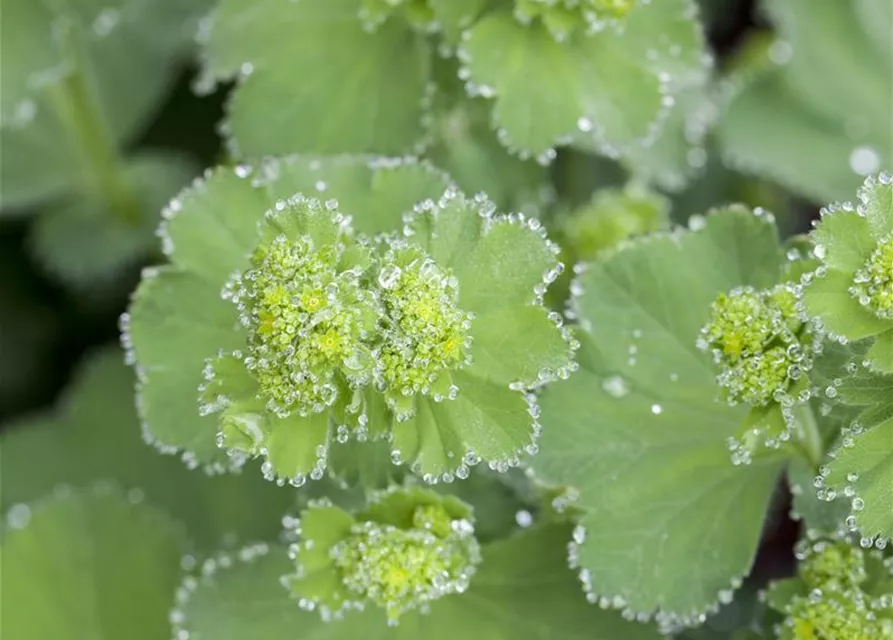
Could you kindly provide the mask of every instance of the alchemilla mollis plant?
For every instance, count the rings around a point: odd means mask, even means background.
[[[893,180],[890,171],[893,59],[892,0],[767,0],[758,4],[772,35],[748,29],[725,44],[710,0],[257,0],[4,2],[2,119],[4,212],[40,206],[26,240],[46,274],[86,300],[118,281],[130,294],[118,325],[121,347],[104,350],[79,367],[57,410],[3,430],[5,519],[0,535],[7,587],[1,635],[27,640],[290,640],[295,638],[675,640],[893,640]],[[197,178],[182,154],[158,153],[174,136],[149,118],[173,83],[175,62],[193,61],[192,100],[218,100],[220,145]],[[125,278],[133,264],[143,265],[136,283]]]

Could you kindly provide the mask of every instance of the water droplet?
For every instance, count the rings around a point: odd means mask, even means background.
[[[7,522],[9,527],[15,529],[21,529],[26,527],[30,521],[31,517],[31,511],[27,504],[14,504],[9,510],[7,517]]]
[[[602,389],[611,396],[617,398],[621,398],[625,396],[629,393],[629,386],[626,380],[622,377],[618,375],[614,375],[603,380],[602,385]]]
[[[392,289],[396,284],[401,274],[401,269],[395,265],[386,265],[381,270],[378,276],[378,281],[380,286],[385,289]]]
[[[881,160],[879,155],[875,149],[864,145],[855,148],[851,153],[849,159],[849,163],[852,170],[857,174],[862,176],[866,176],[877,171],[880,165]]]

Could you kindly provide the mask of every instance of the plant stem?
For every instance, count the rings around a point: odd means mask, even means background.
[[[129,223],[136,224],[140,217],[140,205],[124,173],[115,138],[110,129],[99,99],[85,51],[82,27],[74,20],[67,20],[59,31],[62,50],[72,67],[65,78],[53,86],[52,97],[57,112],[85,159],[90,187],[101,197],[110,213]]]
[[[815,416],[809,403],[807,402],[796,407],[795,411],[800,447],[804,453],[808,461],[817,472],[821,462],[824,448],[822,439]]]

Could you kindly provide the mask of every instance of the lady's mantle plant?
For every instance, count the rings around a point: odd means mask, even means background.
[[[885,549],[893,531],[892,377],[873,369],[878,340],[841,347],[828,332],[836,328],[814,314],[815,288],[832,271],[818,259],[832,255],[831,248],[853,242],[853,234],[821,240],[822,226],[816,232],[815,249],[799,241],[783,248],[778,241],[771,213],[734,208],[691,219],[688,229],[652,234],[604,254],[580,272],[574,286],[573,312],[578,321],[580,371],[569,380],[547,388],[542,399],[544,432],[539,453],[530,463],[540,479],[572,487],[554,504],[579,514],[569,556],[590,599],[643,620],[653,617],[667,630],[697,623],[721,604],[729,602],[751,564],[770,495],[784,464],[803,465],[819,477],[798,492],[831,501],[841,497],[851,516],[830,505],[807,507],[797,498],[810,527],[833,518],[833,528],[851,529],[862,546]],[[863,253],[836,297],[867,317],[856,286],[867,281],[860,273],[871,271],[872,300],[883,300],[883,235],[856,245]],[[851,206],[853,219],[879,229],[893,223],[893,207],[882,188],[888,177],[867,180],[860,214]],[[848,609],[853,629],[876,630],[868,609]],[[801,615],[823,617],[841,602]],[[672,587],[683,580],[694,586],[681,591]],[[612,527],[601,525],[605,513],[611,514]],[[839,312],[833,322],[851,322]]]
[[[236,466],[247,457],[263,456],[265,476],[298,485],[323,476],[331,448],[350,439],[389,441],[393,463],[406,463],[429,483],[467,477],[470,467],[482,460],[498,471],[519,464],[521,454],[536,452],[539,430],[537,402],[530,390],[573,371],[572,352],[576,345],[557,315],[544,309],[541,296],[563,268],[537,220],[497,214],[485,198],[466,199],[429,167],[406,161],[344,159],[320,160],[288,159],[253,168],[222,169],[188,191],[170,208],[166,241],[174,266],[150,272],[133,303],[129,336],[143,380],[141,402],[148,433],[164,447],[183,449],[189,460],[219,468],[222,460],[214,451],[214,437]],[[156,394],[176,385],[177,407],[156,405]],[[170,341],[170,322],[193,327]],[[203,369],[200,404],[180,383],[198,388]]]

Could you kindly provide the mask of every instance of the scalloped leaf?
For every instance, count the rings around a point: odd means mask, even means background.
[[[33,506],[18,505],[9,513],[0,551],[3,562],[4,610],[0,627],[3,637],[25,640],[81,640],[88,638],[99,640],[157,640],[171,633],[167,615],[180,570],[180,558],[187,545],[182,529],[163,514],[144,505],[131,503],[115,492],[95,490],[60,498],[52,498]]]
[[[694,4],[688,0],[666,0],[662,2],[639,3],[625,19],[622,30],[608,27],[590,36],[578,31],[563,43],[557,42],[540,22],[522,26],[508,11],[488,14],[469,30],[469,37],[463,42],[460,57],[467,67],[476,92],[495,97],[494,118],[501,140],[510,148],[548,160],[555,145],[573,140],[587,141],[615,154],[634,142],[654,138],[665,108],[662,98],[676,86],[687,85],[690,78],[704,76],[704,44]]]
[[[809,312],[818,318],[829,332],[842,337],[842,341],[873,338],[873,345],[865,356],[874,369],[883,373],[893,373],[893,318],[883,317],[883,285],[879,284],[873,294],[870,289],[858,292],[860,274],[881,254],[877,253],[893,229],[893,177],[883,172],[876,178],[870,175],[858,191],[858,204],[831,205],[821,211],[821,219],[811,236],[822,264],[815,273],[804,277],[804,301]],[[876,268],[884,268],[879,261]]]
[[[34,501],[61,485],[84,487],[104,479],[112,479],[135,497],[144,496],[147,502],[164,509],[187,526],[190,538],[201,551],[212,551],[232,537],[242,541],[272,537],[279,532],[281,515],[293,505],[293,496],[277,490],[254,473],[211,478],[200,471],[189,471],[177,460],[160,454],[143,442],[132,398],[134,376],[124,364],[122,351],[107,349],[97,353],[84,363],[56,413],[7,426],[0,438],[3,460],[3,481],[0,487],[0,502],[7,506]]]
[[[465,193],[486,192],[488,197],[503,211],[518,211],[534,215],[554,197],[547,168],[530,159],[524,160],[510,154],[501,143],[491,125],[490,103],[482,98],[469,98],[456,75],[456,65],[449,61],[438,61],[438,90],[435,95],[434,106],[433,141],[425,153],[435,164],[448,172]],[[452,3],[456,0],[441,0],[442,4]]]
[[[585,603],[564,563],[564,541],[570,533],[566,525],[549,525],[530,528],[509,539],[491,543],[483,548],[483,561],[466,593],[446,597],[433,603],[429,614],[406,613],[396,628],[388,628],[380,611],[367,607],[366,611],[346,613],[343,620],[322,622],[318,613],[301,611],[279,583],[279,577],[293,570],[283,548],[273,547],[266,554],[241,563],[202,580],[186,602],[180,604],[184,620],[182,626],[192,640],[232,640],[257,637],[269,640],[292,639],[297,631],[319,639],[354,638],[447,640],[460,636],[482,640],[499,640],[506,637],[535,640],[559,635],[563,638],[585,640],[657,640],[660,636],[649,626],[623,620],[617,613],[604,611]]]
[[[837,389],[841,399],[849,404],[867,407],[848,428],[843,430],[840,446],[829,454],[830,460],[823,471],[824,485],[847,497],[850,501],[850,528],[861,532],[862,537],[872,538],[877,536],[886,540],[893,539],[893,376],[873,373],[862,367],[854,374],[850,374]]]
[[[163,231],[163,243],[173,265],[148,272],[137,291],[125,322],[123,342],[133,350],[132,356],[140,372],[139,409],[149,435],[163,448],[188,452],[190,460],[220,469],[232,464],[214,442],[218,428],[216,417],[198,415],[198,387],[203,381],[202,371],[207,357],[240,347],[236,308],[219,295],[232,272],[247,267],[247,255],[257,242],[257,224],[277,200],[301,191],[310,197],[337,198],[342,212],[353,217],[356,230],[371,234],[401,228],[402,218],[420,199],[440,197],[447,185],[447,178],[426,165],[413,162],[362,158],[335,158],[324,160],[296,157],[267,161],[257,168],[247,165],[217,170],[172,201],[164,214],[168,221]]]
[[[389,20],[372,32],[366,31],[358,14],[363,0],[267,0],[247,6],[239,0],[224,0],[213,15],[204,49],[206,73],[220,81],[240,72],[239,85],[228,108],[227,125],[240,155],[256,158],[270,154],[368,152],[395,154],[414,152],[425,135],[426,88],[431,76],[429,44],[404,21]]]
[[[544,429],[539,454],[530,461],[538,477],[580,490],[573,507],[582,511],[573,557],[592,596],[637,613],[654,614],[664,623],[696,623],[699,614],[712,608],[720,594],[737,585],[748,572],[759,542],[762,522],[781,467],[780,460],[766,457],[745,466],[732,466],[725,440],[735,433],[747,413],[743,407],[731,407],[720,398],[712,360],[696,348],[697,335],[717,294],[745,284],[766,289],[779,281],[783,259],[772,218],[732,208],[699,220],[698,230],[653,235],[631,243],[589,268],[577,282],[585,293],[578,301],[577,314],[586,331],[580,357],[581,371],[565,382],[550,386],[541,399]]]
[[[28,0],[4,0],[2,111],[0,137],[5,152],[17,161],[2,163],[2,207],[20,207],[75,189],[102,188],[117,148],[133,140],[163,98],[173,80],[178,58],[182,55],[194,18],[211,3],[207,0],[161,0],[149,3],[126,3],[121,0],[79,0],[58,4],[35,3]]]

